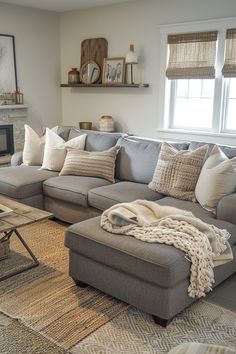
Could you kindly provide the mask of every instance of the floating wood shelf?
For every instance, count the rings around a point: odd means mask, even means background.
[[[0,105],[0,110],[13,109],[27,109],[28,107],[28,106],[23,104],[20,104],[16,105]]]
[[[88,85],[84,84],[62,84],[59,86],[63,87],[78,88],[115,88],[148,88],[149,86],[149,84],[119,84],[115,85],[107,84],[92,84]]]

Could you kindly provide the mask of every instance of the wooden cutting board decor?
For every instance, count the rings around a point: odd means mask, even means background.
[[[108,54],[108,43],[106,39],[104,38],[95,38],[91,39],[87,39],[82,41],[81,46],[81,68],[83,64],[89,60],[93,60],[94,61],[99,65],[101,72],[100,79],[96,82],[101,84],[102,80],[103,60],[105,58],[107,58]]]

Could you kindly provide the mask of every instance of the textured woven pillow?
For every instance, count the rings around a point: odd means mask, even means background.
[[[115,182],[114,176],[115,170],[115,162],[117,154],[119,150],[119,146],[115,146],[107,150],[100,152],[96,151],[92,152],[75,150],[68,150],[64,165],[59,175],[73,175],[93,177],[99,177],[107,180],[113,183]]]
[[[157,192],[177,198],[187,200],[195,201],[195,189],[205,156],[208,150],[208,145],[205,145],[195,150],[196,151],[184,150],[179,151],[167,143],[163,143],[159,156],[155,171],[152,180],[149,184],[149,188]]]

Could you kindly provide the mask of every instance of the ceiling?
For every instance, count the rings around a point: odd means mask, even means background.
[[[69,11],[82,9],[87,8],[114,4],[128,2],[134,0],[3,0],[2,3],[12,4],[31,7],[45,10],[49,10],[59,12]]]

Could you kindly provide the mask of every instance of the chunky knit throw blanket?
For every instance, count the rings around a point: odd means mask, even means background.
[[[218,228],[213,225],[208,224],[195,217],[191,212],[167,206],[162,206],[150,201],[138,200],[134,202],[117,204],[107,210],[102,214],[101,221],[101,227],[107,231],[116,234],[121,234],[134,237],[139,240],[151,243],[162,243],[173,246],[185,252],[186,258],[191,262],[190,275],[190,283],[188,291],[190,297],[202,297],[211,290],[214,282],[214,275],[213,268],[218,265],[226,263],[233,259],[232,251],[227,241],[230,236],[227,230]]]

